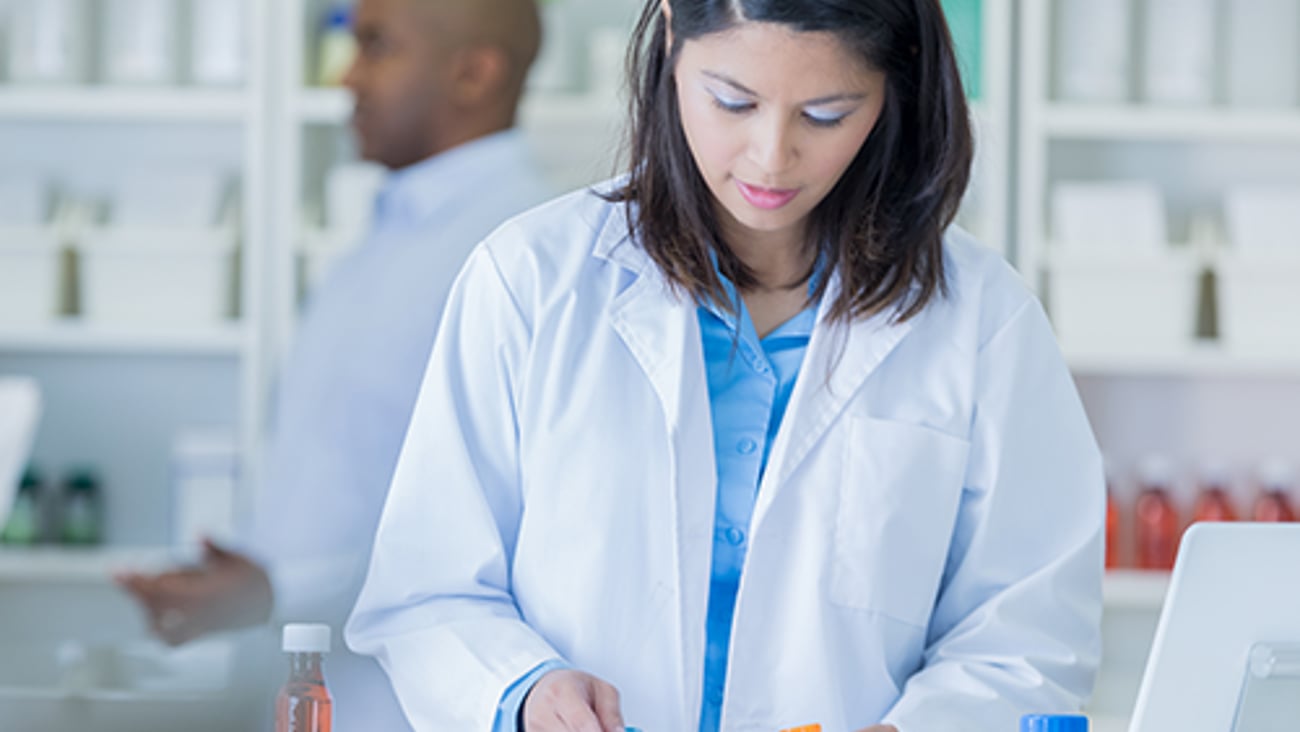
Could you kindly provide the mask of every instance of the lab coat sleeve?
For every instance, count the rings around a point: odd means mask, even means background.
[[[1090,696],[1100,654],[1101,585],[1103,570],[1105,491],[1101,458],[1078,396],[1041,307],[1030,299],[985,342],[978,353],[971,451],[963,494],[944,577],[929,627],[923,667],[906,682],[900,698],[884,720],[904,732],[935,732],[943,730],[1016,730],[1022,713],[1077,712]]]
[[[379,526],[367,578],[345,632],[352,650],[376,657],[389,676],[403,710],[417,732],[491,730],[502,697],[513,683],[541,664],[563,659],[522,620],[510,590],[510,567],[521,510],[515,389],[526,359],[530,327],[487,246],[479,246],[453,287]]]

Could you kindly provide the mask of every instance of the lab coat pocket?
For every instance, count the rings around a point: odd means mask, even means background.
[[[836,518],[830,587],[831,601],[844,606],[876,612],[918,627],[926,627],[940,586],[963,486],[970,443],[921,425],[851,415]]]

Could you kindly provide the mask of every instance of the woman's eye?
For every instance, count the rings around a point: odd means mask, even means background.
[[[713,95],[713,99],[716,106],[729,113],[738,114],[752,110],[754,106],[752,102],[741,101]]]
[[[841,113],[835,113],[835,114],[811,111],[805,111],[804,116],[811,124],[818,127],[831,128],[840,125],[848,115]]]

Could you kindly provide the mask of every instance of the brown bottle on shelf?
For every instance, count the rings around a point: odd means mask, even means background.
[[[1202,470],[1200,483],[1201,487],[1193,511],[1193,523],[1202,521],[1215,522],[1236,521],[1238,517],[1229,492],[1231,480],[1226,465],[1216,462],[1207,464]]]
[[[290,676],[281,689],[276,701],[276,732],[330,732],[332,721],[332,701],[322,673],[322,656],[330,650],[330,629],[328,625],[314,624],[288,624],[283,628],[282,648],[290,657]]]
[[[1152,456],[1143,460],[1139,468],[1139,491],[1134,510],[1135,563],[1138,568],[1152,570],[1171,570],[1175,562],[1181,531],[1180,519],[1170,493],[1174,472],[1168,461],[1158,456]]]
[[[1254,505],[1253,520],[1260,522],[1292,522],[1297,519],[1291,500],[1291,492],[1295,482],[1294,471],[1289,464],[1281,460],[1271,460],[1264,463],[1259,470],[1259,480],[1261,491]]]

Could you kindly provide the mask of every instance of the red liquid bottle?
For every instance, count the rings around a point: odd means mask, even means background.
[[[1159,457],[1150,457],[1143,461],[1139,469],[1139,493],[1135,507],[1135,552],[1136,566],[1141,569],[1158,570],[1171,570],[1175,562],[1180,536],[1180,520],[1170,494],[1172,482],[1172,469],[1167,461]]]
[[[1113,569],[1120,566],[1118,553],[1119,525],[1120,518],[1118,507],[1109,489],[1107,493],[1105,540],[1105,569]]]
[[[1253,517],[1256,522],[1295,522],[1296,516],[1291,500],[1291,490],[1295,481],[1294,472],[1290,465],[1281,460],[1272,460],[1262,465],[1259,474],[1261,492],[1254,506]]]
[[[1229,494],[1230,479],[1226,466],[1212,462],[1203,469],[1201,479],[1201,490],[1196,501],[1193,514],[1193,522],[1207,521],[1211,522],[1236,521],[1238,517]]]
[[[276,703],[276,732],[330,732],[332,720],[332,702],[322,672],[322,655],[330,651],[330,629],[328,625],[310,624],[289,624],[284,627],[282,643],[283,650],[290,655],[290,676],[280,691]]]

